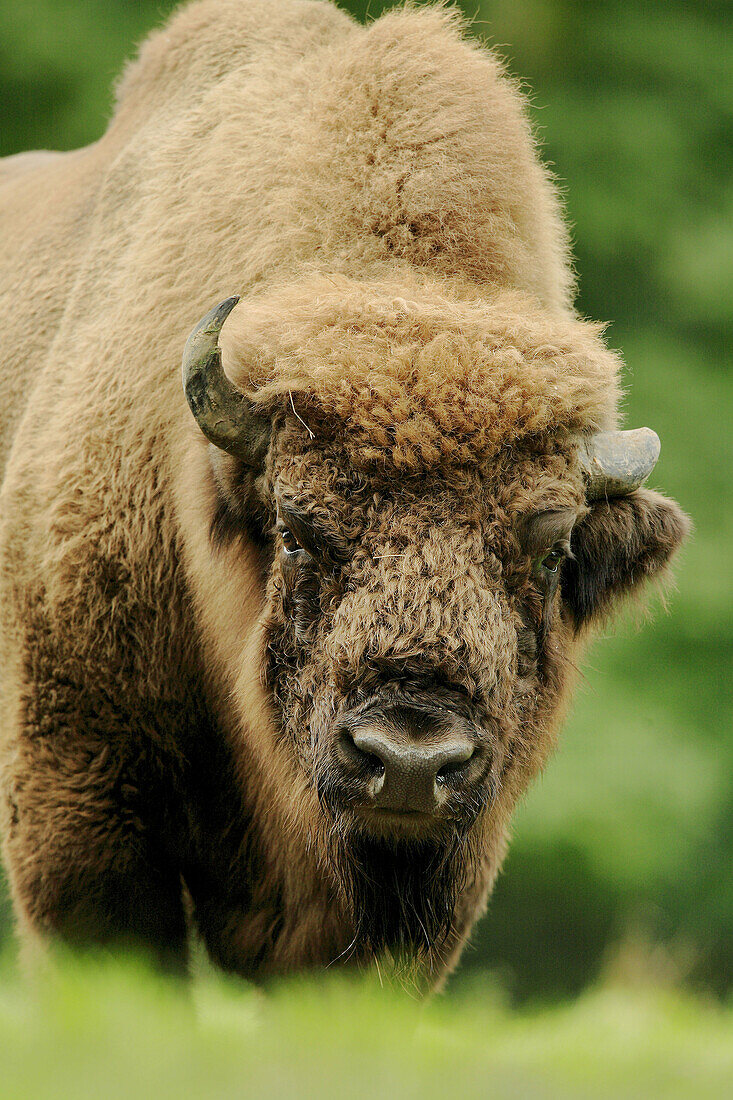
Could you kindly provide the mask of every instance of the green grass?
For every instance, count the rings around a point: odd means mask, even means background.
[[[264,992],[208,974],[189,988],[151,973],[138,960],[95,962],[66,958],[43,980],[28,988],[5,965],[0,990],[0,1099],[71,1100],[177,1096],[225,1098],[244,1095],[298,1097],[434,1097],[605,1098],[722,1098],[733,1080],[733,1010],[697,1001],[679,992],[608,987],[589,992],[568,1007],[509,1012],[495,986],[483,979],[462,991],[419,1003],[402,990],[380,986],[376,980],[338,978],[291,982]]]

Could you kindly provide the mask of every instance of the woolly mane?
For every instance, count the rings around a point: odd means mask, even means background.
[[[265,0],[206,0],[183,9],[163,32],[150,39],[120,85],[118,125],[151,134],[153,159],[163,150],[162,164],[148,170],[164,194],[205,195],[188,232],[196,239],[208,221],[216,222],[218,256],[203,249],[197,260],[200,275],[216,259],[218,272],[242,270],[242,244],[246,255],[245,282],[270,276],[275,268],[297,269],[315,258],[321,269],[358,274],[402,259],[413,268],[467,277],[480,286],[522,289],[552,311],[570,308],[573,286],[566,232],[550,175],[537,159],[523,96],[496,56],[468,38],[460,13],[443,6],[397,8],[365,28],[328,3],[280,2],[275,13]],[[239,252],[230,252],[222,239],[229,230]],[[176,146],[194,137],[195,149]],[[234,277],[227,291],[242,289]]]

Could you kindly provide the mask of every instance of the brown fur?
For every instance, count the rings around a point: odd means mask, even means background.
[[[521,97],[492,54],[463,39],[458,17],[443,8],[395,11],[363,29],[327,2],[200,0],[148,41],[121,83],[117,111],[104,138],[84,151],[7,164],[0,176],[0,304],[6,353],[0,388],[5,475],[0,524],[3,834],[16,911],[25,931],[86,941],[140,940],[177,964],[185,957],[182,882],[212,956],[227,968],[252,976],[407,950],[429,983],[452,967],[501,865],[510,811],[551,748],[570,683],[578,626],[667,561],[685,531],[677,506],[649,494],[587,510],[574,449],[579,436],[617,422],[617,362],[594,327],[574,316],[566,237],[553,188],[535,155]],[[449,691],[481,734],[490,765],[481,785],[426,837],[370,833],[353,822],[335,776],[330,731],[334,716],[378,693],[419,699]],[[208,448],[184,404],[177,367],[187,332],[210,305],[234,291],[244,296],[221,335],[226,369],[274,419],[266,469],[254,472]],[[330,544],[320,560],[287,564],[274,530],[277,501],[298,511]],[[579,519],[561,584],[538,579],[536,557],[547,510]]]

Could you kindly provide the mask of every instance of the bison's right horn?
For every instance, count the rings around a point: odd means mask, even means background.
[[[589,438],[579,449],[579,458],[586,480],[586,498],[590,501],[627,495],[641,486],[651,473],[658,459],[660,451],[660,440],[656,433],[647,427],[633,430],[598,432]]]
[[[261,464],[266,454],[271,432],[270,418],[255,411],[246,395],[234,386],[223,370],[218,339],[223,323],[239,300],[235,295],[225,300],[203,317],[192,331],[185,345],[182,363],[182,377],[185,396],[201,431],[215,446],[243,460],[247,465],[256,467]]]

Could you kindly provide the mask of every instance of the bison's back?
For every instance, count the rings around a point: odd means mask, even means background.
[[[0,364],[0,473],[3,469],[16,427],[37,380],[73,288],[85,246],[94,199],[94,171],[90,172],[94,148],[67,153],[40,151],[20,154],[0,160],[0,316],[2,323],[4,352]]]

